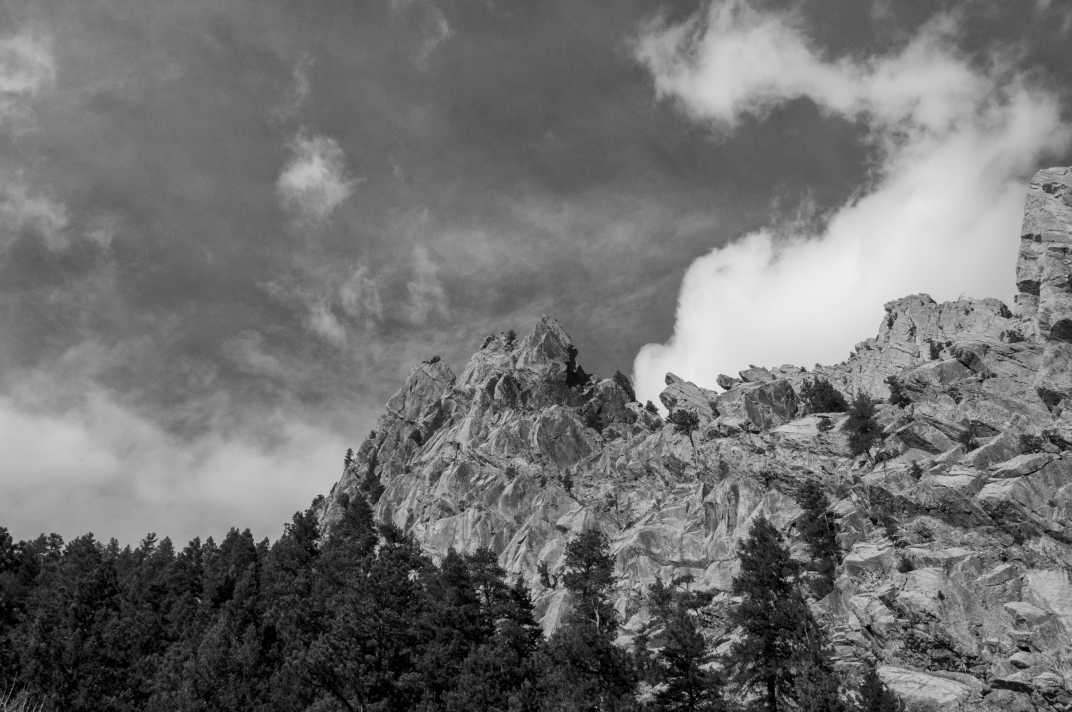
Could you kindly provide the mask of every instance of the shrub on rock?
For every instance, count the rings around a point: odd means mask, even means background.
[[[805,379],[801,386],[801,399],[807,412],[812,413],[843,412],[847,410],[848,405],[843,395],[826,380],[818,377],[813,380]]]

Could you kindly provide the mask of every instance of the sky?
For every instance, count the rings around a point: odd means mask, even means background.
[[[22,538],[48,531],[135,543],[150,530],[183,541],[245,527],[267,538],[339,477],[345,448],[360,444],[390,394],[419,360],[438,354],[458,369],[490,332],[528,329],[545,312],[560,320],[576,341],[587,371],[633,373],[642,398],[656,398],[667,370],[706,385],[751,363],[835,361],[876,330],[883,302],[906,293],[1010,297],[1024,182],[1037,167],[1071,163],[1072,8],[1065,2],[867,0],[699,1],[350,0],[0,0],[0,524]]]

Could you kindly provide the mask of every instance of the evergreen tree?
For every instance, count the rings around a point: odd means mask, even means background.
[[[17,659],[16,648],[11,638],[15,633],[16,627],[26,612],[28,600],[40,571],[40,562],[34,548],[25,542],[15,542],[5,528],[0,527],[0,670],[9,671],[17,669]],[[0,683],[7,677],[8,673],[0,674]]]
[[[572,608],[561,626],[549,640],[543,658],[544,673],[542,709],[549,711],[627,710],[634,706],[633,692],[636,682],[636,671],[629,654],[614,643],[618,627],[617,618],[609,597],[613,582],[613,561],[609,555],[607,537],[597,530],[588,530],[567,544],[565,567],[562,581],[572,597]]]
[[[29,687],[47,694],[52,704],[64,710],[91,711],[114,708],[117,701],[115,697],[121,690],[122,661],[116,655],[116,635],[122,633],[115,626],[119,610],[118,586],[114,559],[106,556],[104,550],[90,533],[73,540],[55,558],[46,551],[39,582],[27,599],[27,618],[14,637],[14,643],[20,659],[21,681]]]
[[[870,666],[859,690],[861,701],[858,712],[903,712],[904,707],[900,700],[886,687],[879,677],[874,666]]]
[[[804,379],[801,386],[801,398],[806,412],[813,413],[843,412],[847,410],[848,405],[843,395],[838,391],[825,379],[816,377],[814,380]]]
[[[689,438],[691,444],[695,447],[693,436],[694,431],[699,427],[699,418],[696,412],[683,409],[675,409],[668,417],[668,422],[674,425],[675,431],[681,433],[686,434]]]
[[[741,639],[733,645],[727,663],[734,669],[734,678],[744,693],[758,693],[752,708],[769,712],[792,709],[807,696],[830,688],[831,673],[822,632],[812,617],[798,587],[799,566],[791,558],[781,535],[765,517],[758,517],[752,526],[748,537],[738,548],[741,568],[733,583],[733,593],[742,599],[731,613],[730,622],[742,629]]]
[[[829,501],[818,484],[810,480],[805,482],[798,493],[797,502],[804,511],[796,523],[802,536],[808,546],[812,561],[811,568],[821,576],[813,592],[820,598],[826,595],[832,590],[836,567],[842,557],[837,538],[839,532],[838,517],[829,510]]]
[[[451,548],[436,572],[429,576],[427,613],[424,622],[427,638],[415,667],[421,678],[422,710],[442,709],[445,697],[459,674],[462,665],[473,649],[487,641],[494,631],[493,623],[482,608],[480,595],[476,589],[468,562]]]
[[[500,575],[496,583],[496,590],[501,583],[506,594],[487,604],[487,610],[495,610],[495,631],[490,639],[472,650],[462,664],[453,689],[447,694],[445,709],[449,712],[487,711],[520,712],[539,709],[539,671],[536,655],[543,637],[535,618],[530,593],[520,578],[513,587],[505,587]]]
[[[691,576],[676,580],[668,587],[659,579],[649,587],[648,603],[653,616],[653,623],[649,627],[661,647],[655,659],[655,674],[650,678],[660,685],[655,697],[654,711],[659,712],[717,712],[726,708],[721,694],[722,678],[707,667],[714,657],[708,649],[697,620],[697,610],[709,601],[709,596],[703,596],[678,588],[681,583],[691,582]]]
[[[853,455],[859,455],[869,451],[872,446],[881,436],[881,429],[875,419],[875,407],[870,397],[863,393],[858,393],[854,399],[851,407],[848,412],[848,418],[846,426],[849,432],[849,446]]]

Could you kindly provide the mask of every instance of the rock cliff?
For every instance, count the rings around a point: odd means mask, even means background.
[[[858,660],[877,659],[885,682],[916,710],[1072,710],[1072,168],[1043,170],[1030,182],[1016,274],[1015,312],[994,298],[940,303],[918,294],[887,303],[876,337],[861,342],[846,361],[832,366],[747,368],[734,377],[719,375],[717,392],[668,374],[661,400],[667,410],[695,413],[696,428],[681,428],[637,401],[626,377],[592,378],[582,370],[569,337],[554,320],[544,317],[524,339],[503,333],[490,337],[458,375],[436,358],[420,364],[397,393],[323,505],[320,516],[329,528],[344,497],[360,491],[375,499],[375,514],[413,533],[430,554],[492,546],[506,570],[523,576],[534,591],[545,626],[553,628],[568,602],[555,580],[568,538],[587,527],[599,527],[610,537],[620,579],[616,603],[628,630],[644,622],[643,592],[651,581],[691,573],[697,587],[721,591],[709,610],[712,635],[724,645],[731,634],[722,622],[736,563],[735,546],[760,512],[784,529],[801,557],[805,554],[795,526],[802,512],[793,497],[806,480],[820,483],[840,517],[843,556],[832,593],[812,605],[831,633],[839,663],[851,670]],[[843,413],[806,414],[800,398],[802,382],[817,377],[825,378],[849,398],[862,392],[875,398],[883,438],[870,454],[851,457]]]

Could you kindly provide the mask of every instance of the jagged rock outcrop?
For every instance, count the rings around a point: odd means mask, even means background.
[[[1017,271],[1017,301],[1027,331],[1043,341],[1044,349],[1036,381],[1040,394],[1051,408],[1062,408],[1061,401],[1072,395],[1072,168],[1056,168],[1038,172],[1029,184]]]
[[[562,588],[541,584],[536,565],[546,564],[554,581],[568,538],[587,527],[600,527],[610,538],[620,580],[616,604],[629,629],[645,617],[642,595],[655,576],[694,575],[696,586],[715,590],[712,620],[722,620],[736,566],[736,545],[760,512],[788,533],[798,555],[805,555],[794,525],[802,512],[793,498],[804,481],[820,482],[840,517],[842,560],[832,592],[812,605],[831,633],[839,664],[850,670],[860,660],[877,658],[881,677],[915,710],[1072,710],[1072,407],[1072,179],[1072,169],[1039,172],[1029,188],[1017,277],[1016,313],[994,298],[938,303],[922,294],[887,303],[877,336],[860,343],[845,362],[813,369],[748,367],[735,378],[719,376],[719,393],[670,375],[660,400],[668,411],[686,410],[696,416],[696,429],[684,429],[638,403],[626,378],[593,379],[581,369],[569,336],[547,316],[523,340],[506,333],[490,337],[457,376],[440,360],[421,363],[387,405],[386,411],[322,506],[321,517],[329,529],[346,497],[360,493],[373,499],[376,515],[411,532],[433,556],[490,545],[507,571],[527,578],[547,627],[554,627],[566,605]],[[869,455],[851,456],[844,413],[807,413],[799,396],[804,379],[825,378],[849,398],[861,392],[875,397],[883,437]],[[714,629],[717,644],[732,632]]]

